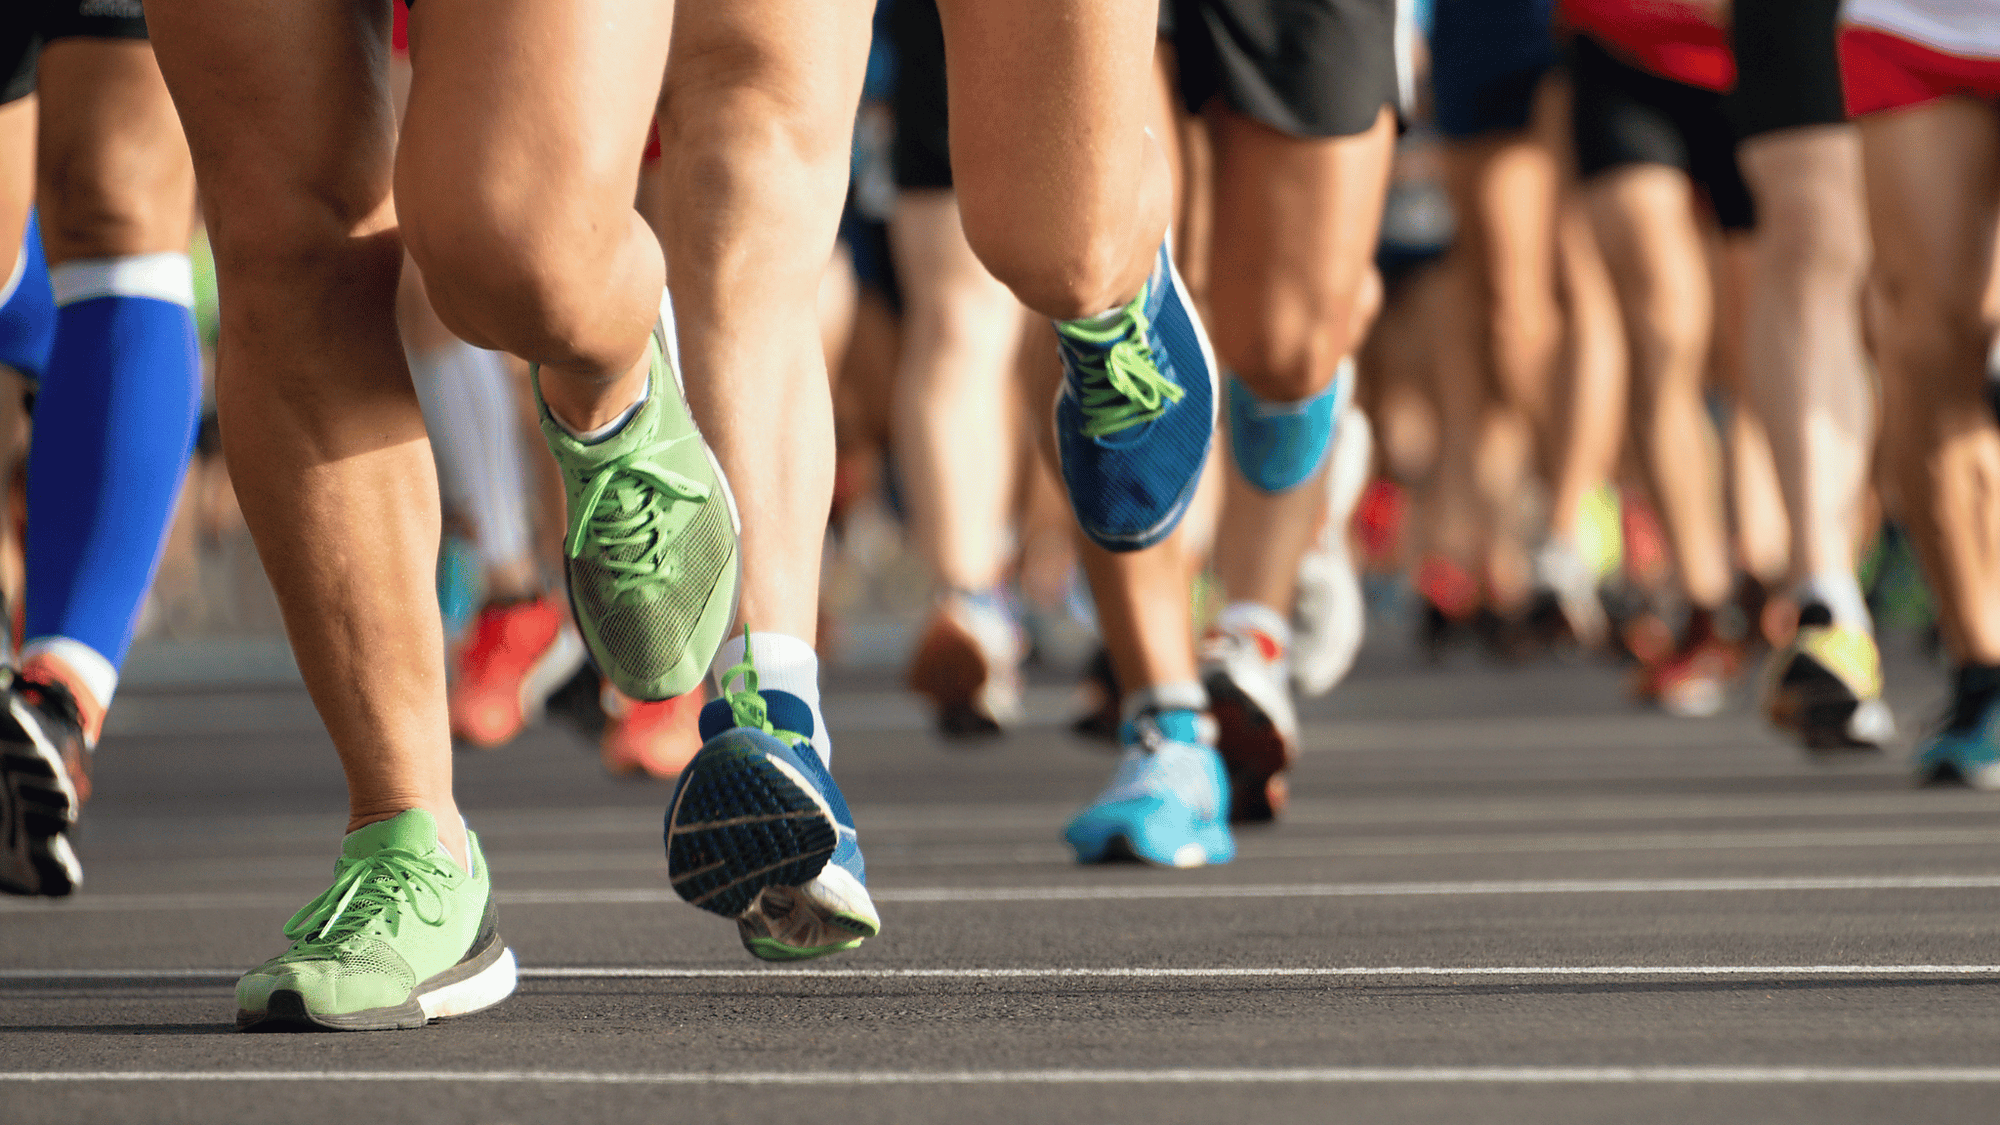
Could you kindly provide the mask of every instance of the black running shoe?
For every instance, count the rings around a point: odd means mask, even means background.
[[[76,699],[63,685],[24,680],[10,673],[0,695],[5,711],[0,713],[0,892],[58,897],[74,893],[83,875],[68,838],[89,791],[90,751],[84,740]]]

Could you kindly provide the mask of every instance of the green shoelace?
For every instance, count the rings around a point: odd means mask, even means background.
[[[571,558],[579,557],[587,538],[602,549],[597,561],[612,573],[612,596],[628,600],[646,600],[658,597],[677,572],[662,525],[672,502],[704,502],[712,495],[710,487],[675,472],[648,463],[640,457],[658,453],[657,447],[629,453],[606,462],[587,482],[583,497],[572,512],[564,549]]]
[[[748,636],[746,632],[745,654],[742,661],[729,669],[720,679],[723,695],[728,704],[737,725],[759,730],[795,747],[805,745],[810,740],[795,732],[775,728],[769,719],[767,703],[758,691],[758,678],[753,665]],[[728,686],[732,680],[738,680],[741,686],[732,691]]]
[[[399,849],[388,849],[358,860],[343,860],[333,885],[294,915],[284,928],[286,938],[312,945],[334,944],[365,929],[378,920],[385,920],[392,934],[399,932],[405,906],[418,921],[436,927],[444,922],[444,884],[451,874],[434,860]],[[434,905],[434,913],[427,913],[424,907],[425,894]]]
[[[1093,438],[1106,436],[1156,419],[1184,396],[1185,390],[1162,375],[1145,337],[1151,325],[1143,310],[1144,292],[1122,311],[1117,323],[1099,329],[1077,322],[1058,322],[1058,333],[1085,346],[1068,350],[1081,374],[1079,404],[1086,418],[1083,434]]]

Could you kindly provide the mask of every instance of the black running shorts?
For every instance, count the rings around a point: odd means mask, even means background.
[[[1733,0],[1733,42],[1738,78],[1726,106],[1740,140],[1788,128],[1841,123],[1846,120],[1836,39],[1838,17],[1842,0]]]
[[[1295,137],[1352,136],[1372,128],[1384,106],[1394,109],[1399,102],[1395,0],[1168,0],[1173,6],[1171,21],[1182,97],[1189,112],[1199,112],[1217,97],[1229,108]]]
[[[891,104],[896,121],[892,160],[897,187],[907,189],[949,189],[953,184],[949,152],[943,32],[935,0],[891,0],[890,31],[896,57],[896,79]]]
[[[37,63],[43,45],[64,38],[146,39],[147,33],[141,0],[5,0],[0,6],[0,105],[28,96],[35,88]]]
[[[1636,164],[1662,164],[1682,169],[1705,192],[1721,226],[1726,230],[1748,230],[1755,226],[1755,210],[1735,156],[1735,134],[1726,110],[1724,94],[1664,78],[1631,65],[1588,36],[1579,34],[1571,41],[1572,118],[1579,173],[1585,179],[1616,168]]]

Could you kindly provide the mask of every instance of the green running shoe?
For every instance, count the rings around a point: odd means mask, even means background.
[[[428,1020],[478,1012],[510,996],[516,987],[516,959],[499,937],[488,869],[475,836],[467,834],[472,873],[462,872],[438,841],[435,820],[423,810],[409,810],[389,820],[365,826],[346,836],[333,885],[299,912],[284,926],[291,948],[242,977],[237,986],[238,1029],[266,1026],[316,1027],[334,1030],[380,1030],[422,1027]]]
[[[674,360],[664,311],[651,340],[650,393],[638,411],[617,433],[596,442],[581,441],[556,422],[541,399],[538,371],[532,371],[543,434],[563,474],[568,507],[567,578],[575,620],[600,670],[623,694],[642,701],[666,700],[692,691],[701,681],[735,617],[741,584],[740,522],[722,470],[704,442],[687,405]]]

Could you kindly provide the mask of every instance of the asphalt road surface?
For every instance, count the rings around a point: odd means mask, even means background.
[[[565,733],[537,730],[501,751],[459,758],[460,801],[485,841],[523,979],[516,997],[488,1012],[406,1033],[245,1035],[233,1031],[232,978],[281,948],[283,920],[325,885],[342,823],[341,779],[302,690],[279,686],[134,691],[121,701],[80,842],[87,886],[69,903],[0,902],[0,1122],[41,1122],[1178,1121],[1559,1122],[2000,1121],[2000,795],[1910,786],[1898,753],[1822,765],[1766,736],[1741,704],[1717,720],[1677,721],[1629,708],[1616,669],[1558,663],[1499,670],[1468,656],[1435,671],[1391,652],[1309,707],[1293,812],[1279,828],[1242,833],[1235,864],[1191,872],[1073,866],[1058,837],[1063,820],[1103,782],[1111,757],[1061,731],[1066,693],[1053,684],[1033,693],[1030,728],[974,749],[945,748],[886,676],[837,680],[828,700],[837,771],[856,810],[885,932],[856,953],[794,969],[752,962],[726,923],[680,904],[665,886],[659,833],[665,786],[609,780]],[[1929,721],[1942,677],[1912,657],[1892,669],[1905,730]]]

